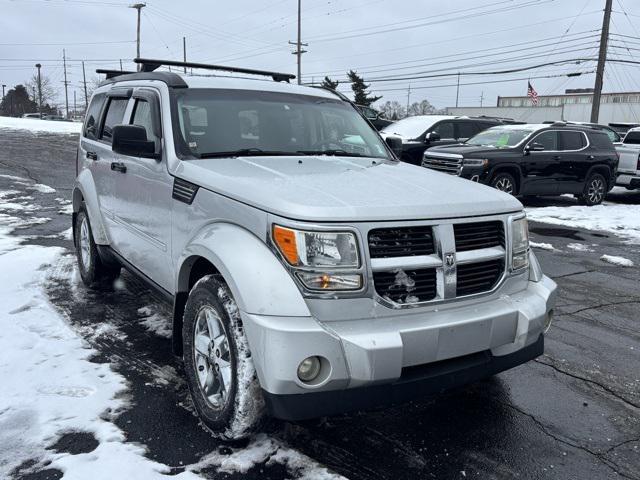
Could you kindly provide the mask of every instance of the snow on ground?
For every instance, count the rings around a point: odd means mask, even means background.
[[[153,311],[152,306],[146,306],[148,307],[143,307],[137,310],[138,316],[140,319],[140,323],[148,330],[160,336],[167,338],[171,338],[172,334],[172,325],[169,319],[161,314]]]
[[[0,374],[3,383],[0,389],[0,478],[7,478],[16,467],[20,466],[20,475],[35,473],[45,468],[61,469],[65,479],[163,479],[173,473],[171,467],[147,458],[145,445],[127,442],[125,433],[110,420],[127,407],[126,397],[127,381],[123,376],[113,371],[107,363],[94,363],[89,360],[95,352],[85,339],[94,339],[103,335],[125,339],[113,325],[101,322],[75,332],[49,302],[43,287],[46,282],[55,280],[48,267],[71,258],[64,248],[21,244],[27,237],[18,236],[20,228],[48,221],[40,218],[19,218],[0,212],[0,271],[12,273],[0,276]],[[221,472],[246,472],[275,464],[284,465],[290,478],[326,480],[342,479],[303,454],[264,434],[259,434],[243,449],[232,448],[220,449],[203,456],[201,460],[173,478],[180,480],[201,478],[197,472],[213,468]],[[73,454],[47,449],[63,435],[75,432],[91,433],[99,445],[89,453]],[[169,322],[152,307],[144,307],[138,311],[146,327],[158,334],[165,335]],[[168,385],[182,381],[174,369],[168,365],[157,374],[156,383]],[[72,290],[81,288],[75,268],[71,276]],[[0,198],[15,195],[0,190]]]
[[[633,261],[630,260],[623,257],[610,255],[604,255],[599,258],[603,261],[615,265],[626,267],[633,267],[634,265]]]
[[[74,122],[53,121],[36,119],[30,119],[0,116],[0,130],[5,129],[13,129],[28,130],[34,132],[60,133],[73,134],[79,134],[82,128],[82,124]]]
[[[530,241],[530,245],[531,247],[549,251],[554,251],[555,249],[552,244],[548,243],[541,243]]]
[[[595,250],[589,246],[584,244],[578,243],[570,243],[566,246],[570,249],[581,252],[594,252]]]
[[[638,205],[626,204],[617,204],[607,202],[601,205],[591,207],[583,206],[558,206],[534,208],[530,207],[526,209],[528,220],[583,229],[606,231],[627,239],[635,243],[640,243],[640,210]]]

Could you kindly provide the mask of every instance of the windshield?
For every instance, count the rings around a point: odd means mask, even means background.
[[[317,154],[389,158],[384,144],[377,134],[351,105],[338,99],[264,91],[225,89],[187,89],[175,91],[174,114],[177,119],[175,133],[177,149],[183,156],[203,158],[257,155],[310,155]]]
[[[440,117],[433,118],[422,116],[415,116],[413,117],[408,117],[393,123],[382,130],[382,132],[386,134],[397,135],[407,138],[416,138],[420,136],[438,121],[444,119]]]
[[[534,129],[518,128],[492,127],[470,138],[466,143],[470,145],[487,146],[498,148],[505,148],[512,147],[518,144],[536,130]]]

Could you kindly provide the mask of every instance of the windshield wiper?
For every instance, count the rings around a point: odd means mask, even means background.
[[[299,150],[295,153],[306,155],[323,155],[336,156],[359,157],[365,157],[367,156],[355,153],[351,153],[341,149],[330,149],[328,150]]]
[[[257,148],[244,148],[246,149],[241,149],[230,151],[211,152],[199,154],[199,158],[222,158],[227,157],[250,156],[294,156],[296,152],[284,151],[270,151]]]

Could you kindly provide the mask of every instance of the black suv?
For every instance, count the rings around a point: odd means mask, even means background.
[[[524,196],[574,194],[587,206],[601,203],[606,193],[614,186],[618,162],[618,155],[607,133],[598,128],[560,123],[549,125],[541,124],[504,125],[491,128],[469,139],[465,144],[433,148],[424,153],[422,166],[459,176],[489,185],[511,194]]]
[[[458,144],[486,129],[504,123],[502,120],[494,118],[462,117],[435,115],[419,115],[405,118],[383,128],[381,132],[381,136],[398,136],[402,141],[402,153],[400,159],[405,162],[417,165],[421,164],[424,152],[427,148],[444,145]]]

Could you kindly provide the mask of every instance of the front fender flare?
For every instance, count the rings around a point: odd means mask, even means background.
[[[91,173],[85,168],[78,176],[75,183],[72,197],[74,217],[79,211],[83,201],[86,207],[95,243],[99,245],[108,245],[110,242],[103,223],[95,184]]]
[[[264,242],[248,231],[238,226],[227,223],[214,223],[201,228],[184,249],[178,260],[176,292],[187,292],[189,288],[189,276],[193,263],[200,257],[207,259],[220,273],[229,287],[239,308],[246,313],[263,315],[286,316],[310,316],[309,310],[298,287],[286,269]]]

